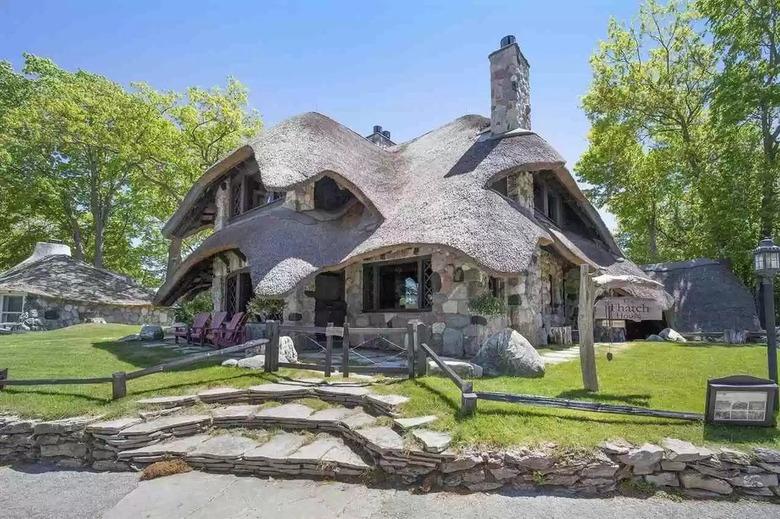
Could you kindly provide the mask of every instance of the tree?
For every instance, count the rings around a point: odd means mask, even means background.
[[[184,96],[175,92],[159,92],[140,82],[128,89],[104,77],[84,71],[68,72],[47,59],[25,54],[25,64],[18,74],[8,63],[0,62],[0,243],[8,244],[0,249],[0,271],[26,256],[35,241],[58,239],[71,245],[75,256],[132,276],[151,286],[160,282],[165,263],[165,245],[159,230],[203,170],[240,143],[261,130],[261,121],[257,113],[247,109],[247,91],[237,80],[229,79],[226,89],[189,89]]]
[[[780,230],[780,165],[778,161],[778,148],[780,144],[780,0],[699,0],[698,7],[707,18],[708,25],[712,32],[716,49],[723,54],[722,69],[717,77],[713,106],[722,126],[753,126],[758,130],[752,133],[757,148],[761,150],[762,162],[759,175],[761,195],[760,204],[760,236],[772,236]]]

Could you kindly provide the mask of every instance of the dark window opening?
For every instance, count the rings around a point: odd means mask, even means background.
[[[24,297],[20,295],[0,295],[0,323],[4,322],[9,323],[18,321],[23,311],[24,301]]]
[[[268,191],[256,173],[239,176],[235,176],[231,181],[231,188],[230,211],[231,218],[236,217],[251,210],[271,203],[282,198],[285,194],[278,192]]]
[[[363,268],[363,287],[364,311],[414,311],[427,310],[431,308],[433,296],[432,281],[433,274],[430,264],[430,258],[420,258],[418,259],[387,263],[377,263],[365,264]]]
[[[508,177],[503,177],[502,179],[498,180],[491,185],[491,189],[495,191],[504,196],[508,196]]]
[[[348,189],[341,188],[336,181],[331,178],[326,176],[314,183],[314,203],[315,209],[327,211],[333,211],[341,208],[355,197]]]
[[[496,298],[503,300],[505,291],[505,283],[503,279],[491,276],[490,276],[488,280],[488,288],[491,295]]]
[[[546,216],[551,220],[556,223],[558,222],[558,212],[559,214],[558,205],[558,198],[556,194],[552,192],[548,191],[547,198],[547,212]]]
[[[229,275],[226,279],[224,301],[224,310],[231,316],[237,312],[246,312],[249,300],[253,297],[254,291],[250,274],[247,272],[239,272]]]

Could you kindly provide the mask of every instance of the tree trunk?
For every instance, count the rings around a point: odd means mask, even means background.
[[[94,227],[95,232],[94,253],[94,258],[93,263],[95,267],[102,268],[103,266],[103,252],[104,238],[105,222],[100,218],[96,216]]]
[[[652,211],[651,218],[648,235],[648,251],[651,261],[653,262],[657,261],[658,256],[657,239],[657,221],[656,204],[654,200],[652,203]]]
[[[595,287],[589,272],[589,265],[583,263],[580,267],[580,278],[578,320],[580,357],[583,382],[583,388],[589,391],[598,392],[598,382],[594,347],[593,310],[595,295]]]

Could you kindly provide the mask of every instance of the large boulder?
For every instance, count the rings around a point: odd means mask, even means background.
[[[543,377],[545,369],[544,361],[531,344],[517,331],[508,328],[487,338],[482,345],[473,361],[482,367],[485,373],[489,375],[507,375],[525,377]]]
[[[667,341],[674,342],[678,342],[683,343],[687,341],[683,336],[676,331],[670,328],[666,328],[661,331],[658,335]]]
[[[141,340],[162,340],[164,337],[164,333],[162,328],[160,325],[144,324],[141,329],[138,335]]]
[[[281,336],[279,339],[279,362],[298,363],[298,358],[297,351],[294,345],[294,342],[292,338],[288,336]]]

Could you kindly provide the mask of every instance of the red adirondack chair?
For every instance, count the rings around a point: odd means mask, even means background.
[[[214,344],[214,336],[222,329],[228,314],[227,312],[212,312],[210,324],[209,324],[204,333],[204,339]],[[205,341],[201,340],[201,345],[203,345]]]
[[[226,324],[224,328],[215,333],[212,342],[219,348],[233,346],[244,342],[245,334],[245,326],[248,316],[245,312],[237,312],[232,318],[229,323]]]
[[[209,313],[199,313],[194,316],[192,326],[178,326],[173,329],[175,343],[178,343],[179,337],[184,338],[187,343],[190,343],[193,333],[199,333],[199,331],[205,328],[209,319]]]

